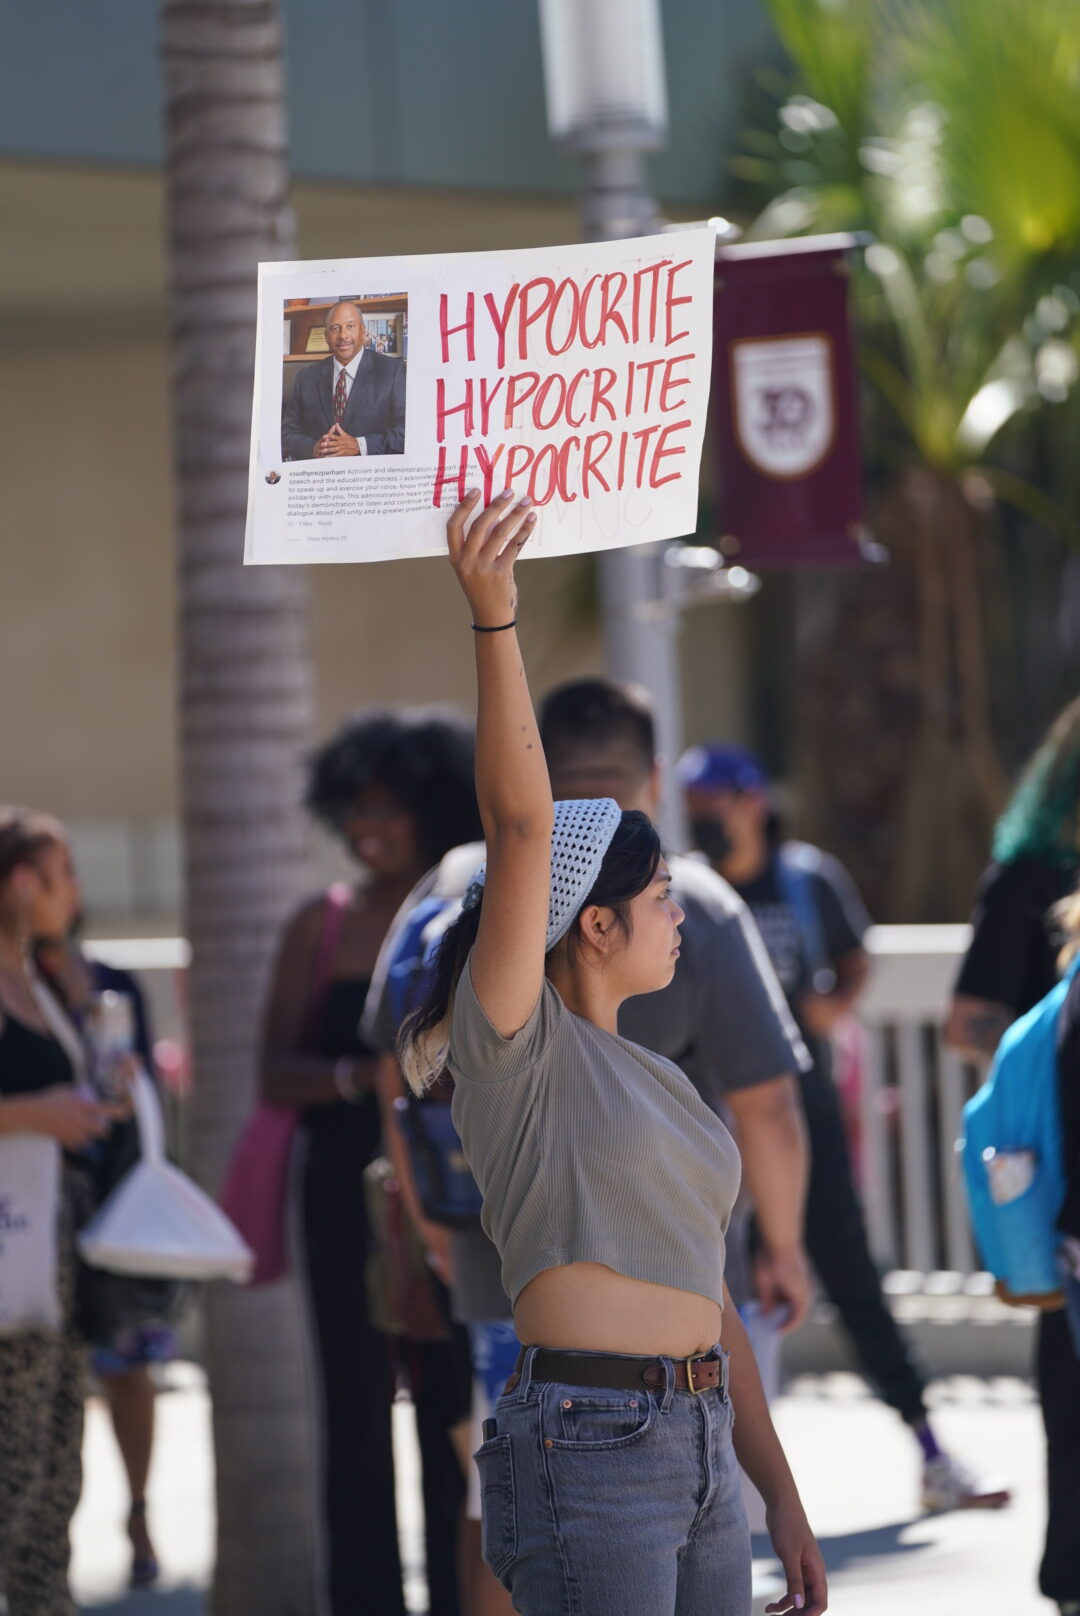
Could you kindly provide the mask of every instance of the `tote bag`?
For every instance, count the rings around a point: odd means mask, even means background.
[[[57,1283],[57,1239],[60,1210],[61,1148],[56,1139],[31,1132],[0,1137],[0,1335],[38,1328],[58,1328],[61,1320]],[[33,975],[30,985],[46,1023],[71,1060],[76,1082],[82,1081],[85,1070],[84,1055],[76,1033],[44,985]]]
[[[33,1329],[59,1327],[61,1321],[57,1287],[57,1235],[60,1201],[60,1147],[56,1140],[41,1134],[21,1133],[0,1138],[0,1335]]]

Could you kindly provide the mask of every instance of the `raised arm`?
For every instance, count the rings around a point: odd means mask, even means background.
[[[517,599],[513,565],[537,518],[527,499],[514,503],[511,489],[507,490],[476,516],[480,495],[475,491],[456,509],[447,526],[450,560],[469,605],[474,632],[477,678],[476,775],[478,801],[487,845],[487,871],[479,929],[472,956],[472,981],[478,1000],[498,1034],[510,1038],[528,1021],[542,988],[549,899],[553,801],[515,628]]]

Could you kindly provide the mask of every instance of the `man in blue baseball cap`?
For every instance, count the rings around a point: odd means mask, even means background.
[[[1009,1500],[1006,1488],[981,1488],[963,1466],[939,1449],[928,1423],[923,1378],[885,1302],[856,1191],[832,1069],[831,1032],[859,997],[869,970],[863,940],[870,921],[850,875],[836,859],[810,844],[782,840],[779,816],[764,765],[751,751],[733,743],[691,747],[678,762],[676,774],[683,791],[693,845],[744,900],[758,925],[769,956],[814,1061],[798,1075],[811,1149],[811,1168],[805,1210],[805,1245],[826,1293],[835,1306],[868,1377],[914,1432],[923,1452],[923,1504],[928,1509],[999,1506]]]

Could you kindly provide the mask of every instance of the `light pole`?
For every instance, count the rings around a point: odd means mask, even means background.
[[[538,0],[549,128],[552,138],[577,153],[586,169],[582,213],[587,240],[610,240],[652,233],[662,227],[656,205],[646,186],[643,156],[664,143],[667,131],[667,102],[658,0]],[[607,662],[612,675],[647,686],[655,701],[659,750],[673,763],[681,751],[681,688],[678,655],[678,610],[666,595],[660,575],[663,546],[655,543],[605,552],[600,555],[600,594]],[[669,769],[660,823],[669,847],[685,846],[683,814]]]

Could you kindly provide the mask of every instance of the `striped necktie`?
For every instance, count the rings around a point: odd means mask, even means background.
[[[344,415],[347,399],[346,380],[347,374],[345,368],[340,368],[333,397],[333,410],[335,423],[340,424]]]

